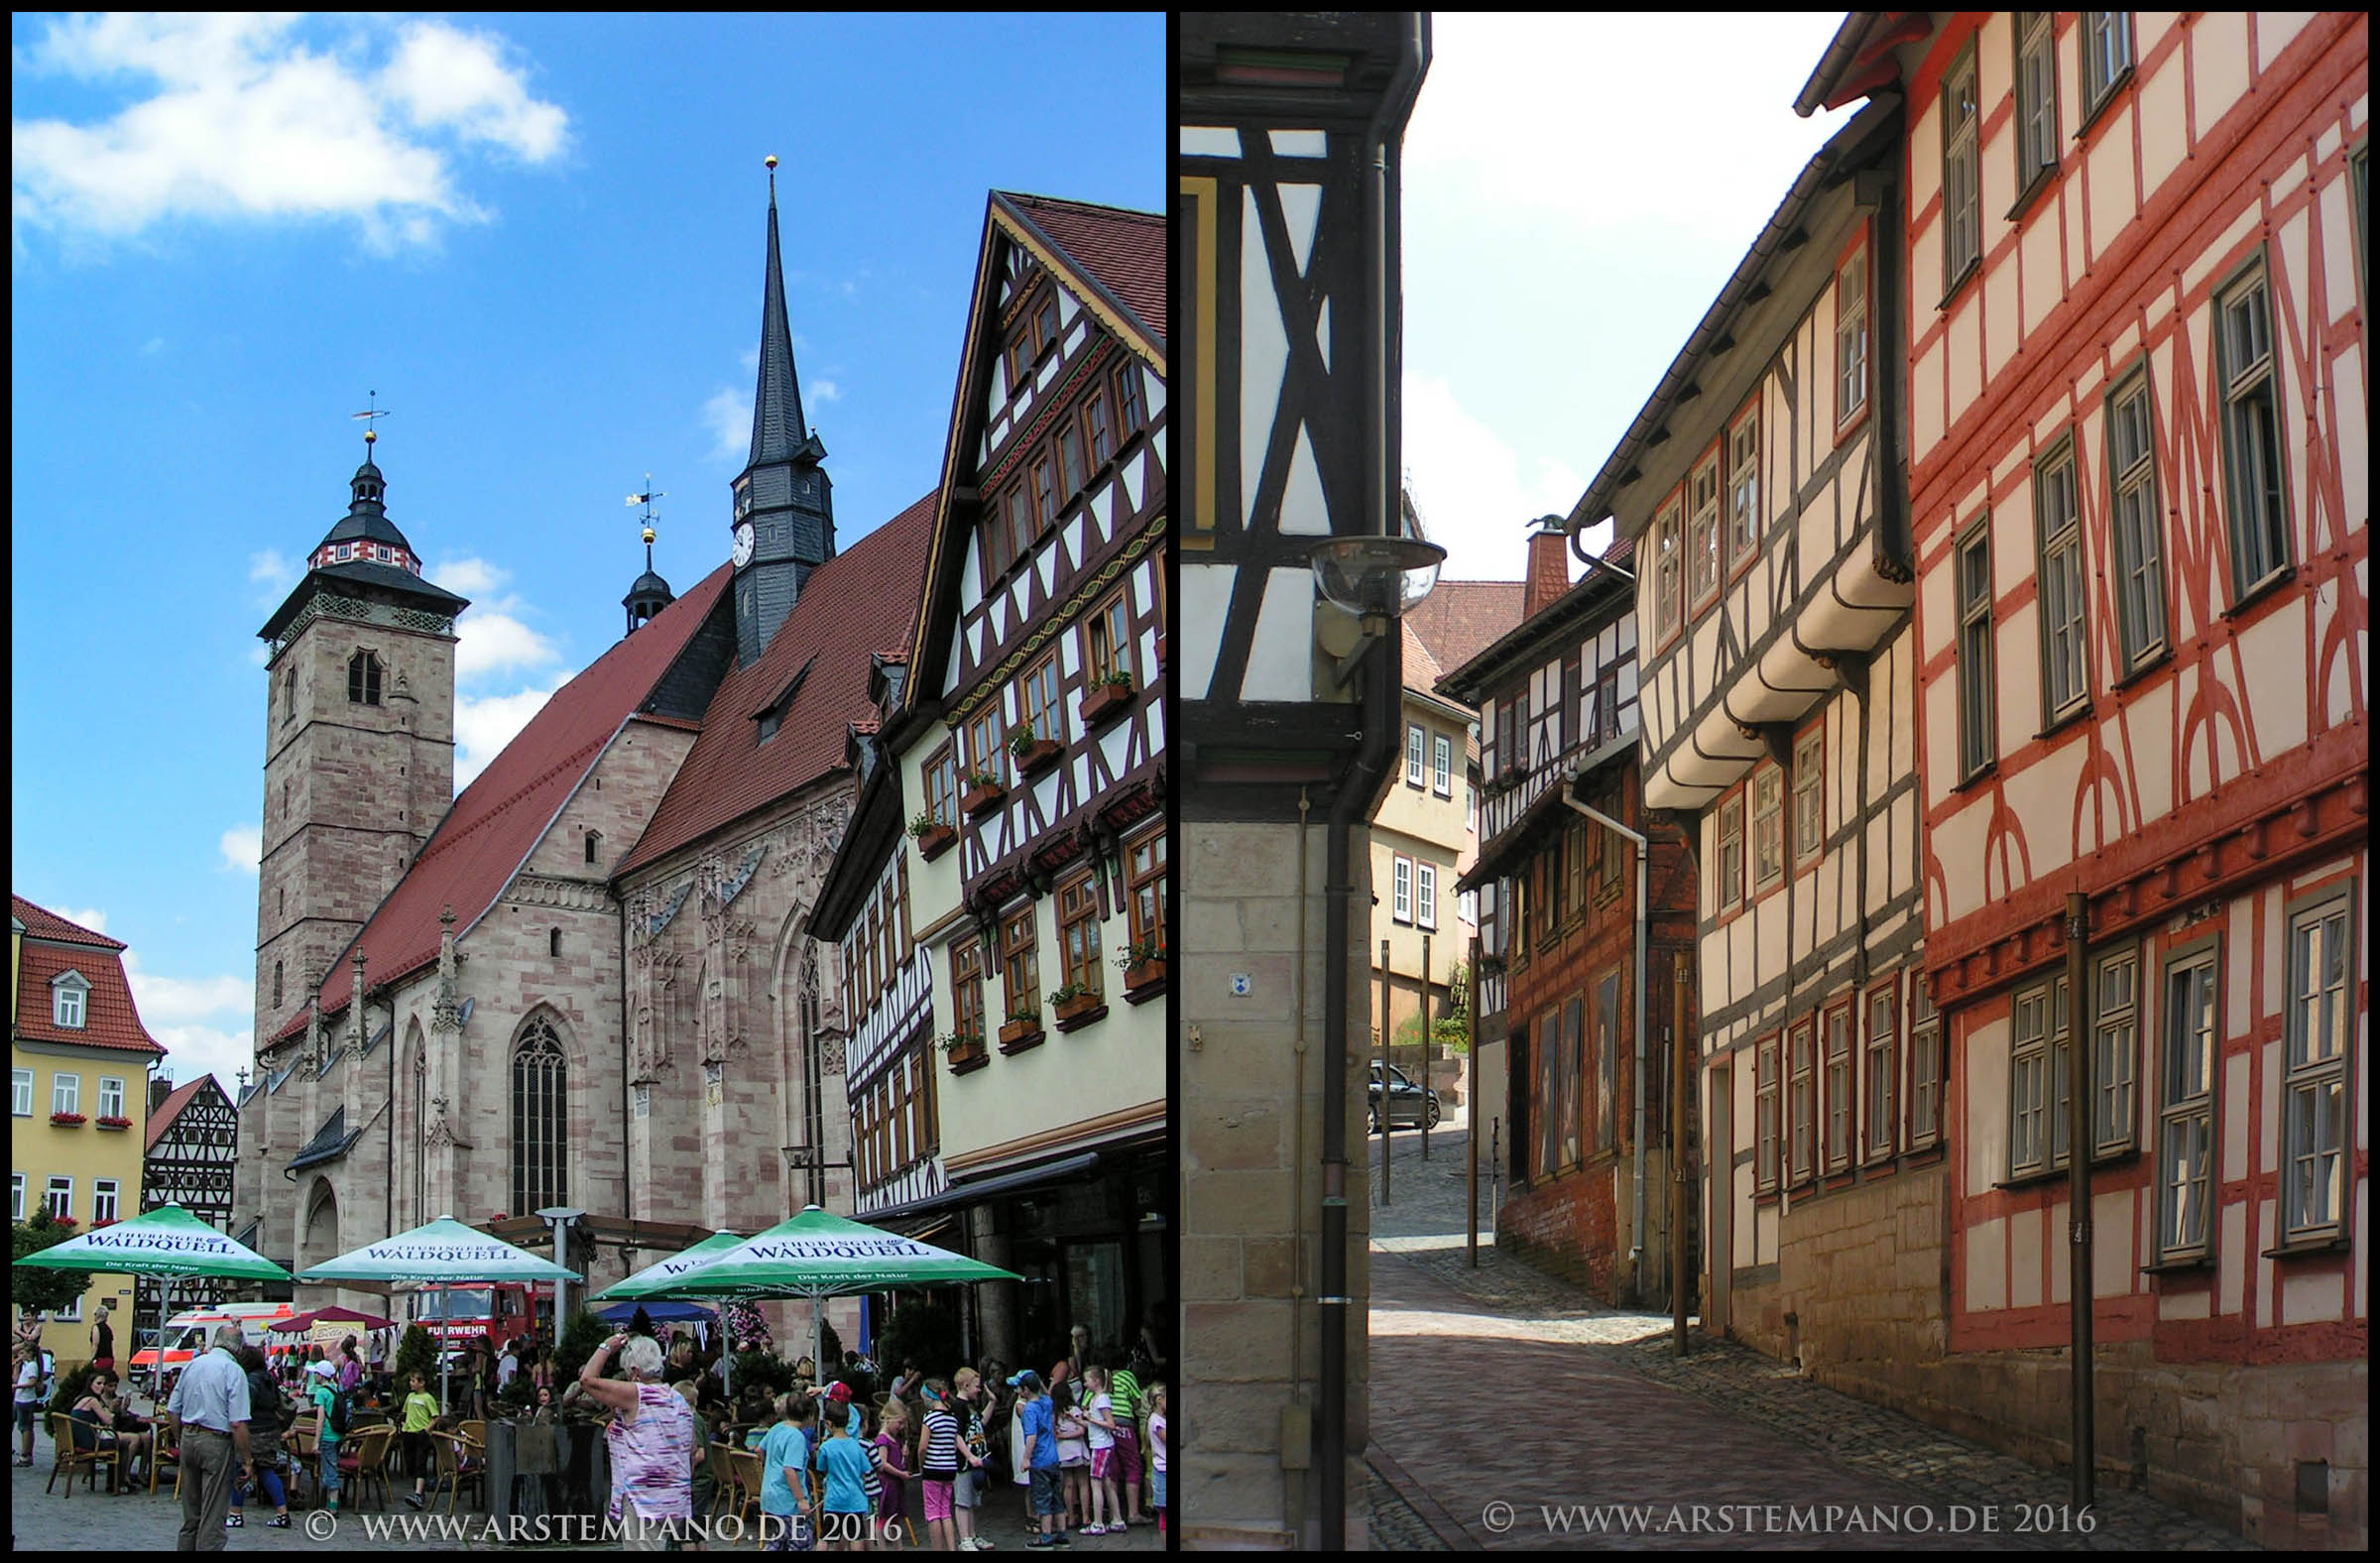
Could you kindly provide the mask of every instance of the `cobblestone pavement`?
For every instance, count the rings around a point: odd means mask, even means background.
[[[1566,1282],[1495,1250],[1483,1232],[1478,1269],[1468,1266],[1464,1243],[1466,1144],[1462,1133],[1433,1134],[1429,1164],[1398,1136],[1392,1205],[1372,1207],[1371,1372],[1373,1444],[1390,1457],[1374,1464],[1375,1522],[1382,1548],[1579,1546],[1590,1520],[1558,1505],[1654,1505],[1601,1525],[1651,1527],[1598,1538],[1603,1545],[2246,1550],[2240,1537],[2139,1492],[2101,1487],[2086,1535],[2070,1511],[2065,1476],[1808,1382],[1753,1351],[1694,1334],[1688,1358],[1673,1358],[1669,1315],[1603,1309]],[[1452,1517],[1457,1533],[1442,1536],[1421,1516],[1434,1508]]]
[[[15,1550],[81,1550],[174,1551],[178,1533],[181,1507],[171,1490],[171,1469],[157,1494],[109,1495],[103,1475],[95,1493],[78,1484],[72,1498],[63,1497],[64,1480],[47,1494],[54,1458],[47,1436],[37,1439],[35,1468],[12,1468],[11,1499],[12,1545]],[[336,1531],[308,1536],[306,1509],[293,1508],[294,1526],[287,1531],[264,1528],[272,1509],[253,1496],[243,1528],[226,1534],[228,1551],[338,1550],[392,1551],[508,1550],[488,1535],[486,1515],[417,1515],[399,1503],[394,1512],[376,1509],[338,1514]],[[996,1484],[982,1530],[1003,1551],[1021,1547],[1027,1536],[1023,1488]],[[1147,1525],[1117,1535],[1072,1537],[1074,1556],[1111,1551],[1163,1551],[1156,1528]],[[714,1539],[707,1550],[761,1550],[749,1520],[745,1540],[736,1544]],[[617,1544],[594,1543],[596,1549],[617,1550]],[[319,1527],[331,1517],[324,1513],[314,1520]],[[903,1545],[920,1545],[912,1536]]]

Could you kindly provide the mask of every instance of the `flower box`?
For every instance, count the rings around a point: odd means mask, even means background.
[[[1082,703],[1082,716],[1086,728],[1095,728],[1120,715],[1130,706],[1135,691],[1130,684],[1102,682],[1091,686]]]
[[[1045,1033],[1041,1022],[1036,1018],[1011,1020],[1003,1024],[999,1033],[1001,1048],[1004,1055],[1012,1055],[1039,1044],[1044,1038]]]
[[[1061,1032],[1069,1032],[1103,1018],[1107,1012],[1103,994],[1087,992],[1074,997],[1053,1001],[1056,1028]]]
[[[928,861],[932,861],[956,841],[958,832],[954,826],[936,823],[914,837],[921,857]]]
[[[1049,768],[1062,755],[1064,746],[1055,740],[1039,738],[1030,744],[1016,748],[1012,753],[1019,775],[1032,777]]]
[[[128,1117],[102,1115],[96,1121],[97,1127],[104,1130],[129,1130],[132,1126],[132,1120]]]
[[[952,1074],[964,1074],[986,1066],[989,1061],[989,1053],[979,1035],[946,1043],[945,1048]]]
[[[50,1120],[54,1125],[64,1127],[79,1127],[87,1121],[85,1115],[78,1113],[66,1113],[53,1112]]]
[[[996,782],[979,782],[962,794],[961,805],[963,812],[970,818],[978,817],[997,805],[1005,796],[1005,787]]]
[[[1165,991],[1168,969],[1166,957],[1158,956],[1134,962],[1126,969],[1126,997],[1129,1002],[1136,1005]]]

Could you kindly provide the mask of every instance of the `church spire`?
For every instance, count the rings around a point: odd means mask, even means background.
[[[774,182],[775,157],[765,160],[771,172],[762,336],[749,466],[795,459],[812,440],[803,416],[790,339],[789,323],[782,281]]]

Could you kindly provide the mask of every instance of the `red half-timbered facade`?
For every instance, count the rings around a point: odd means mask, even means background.
[[[1847,20],[1797,106],[1805,113],[1886,91],[1905,96],[1908,464],[1918,574],[1918,731],[1925,830],[1925,965],[1950,1048],[1951,1192],[1947,1388],[1960,1420],[2000,1441],[2066,1459],[2068,1373],[2043,1351],[2069,1339],[2068,1046],[2087,1054],[2098,1467],[2189,1503],[2269,1545],[2365,1544],[2365,1357],[2368,1347],[2368,512],[2364,320],[2369,22],[2362,14],[1860,14]],[[2085,897],[2082,992],[2068,992],[2067,897]]]

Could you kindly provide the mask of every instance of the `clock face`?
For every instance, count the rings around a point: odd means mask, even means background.
[[[741,567],[749,563],[754,554],[756,541],[754,527],[748,522],[738,526],[734,532],[733,561],[736,566]]]

